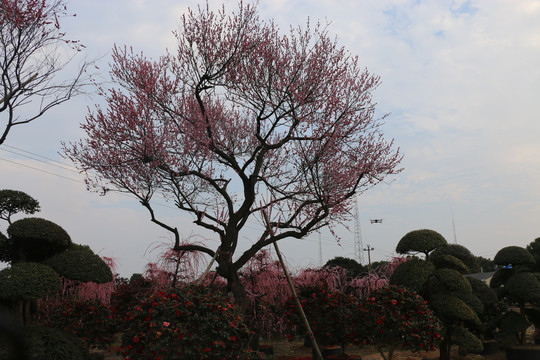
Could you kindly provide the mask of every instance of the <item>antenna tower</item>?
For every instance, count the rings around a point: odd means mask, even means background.
[[[355,207],[356,212],[355,221],[355,232],[354,251],[355,257],[359,264],[363,265],[364,264],[363,253],[363,242],[362,238],[360,221],[359,210],[358,197],[356,198]]]

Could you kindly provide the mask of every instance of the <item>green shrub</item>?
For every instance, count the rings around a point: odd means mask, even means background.
[[[66,332],[56,329],[47,327],[32,325],[25,328],[25,335],[28,347],[28,352],[31,356],[31,360],[86,360],[90,358],[82,340],[75,336]]]
[[[0,298],[4,298],[18,300],[33,300],[55,294],[61,290],[61,281],[59,275],[52,269],[48,266],[42,264],[28,262],[30,263],[18,263],[0,271]]]
[[[247,345],[249,341],[250,332],[242,321],[242,317],[235,312],[234,305],[229,303],[224,297],[211,289],[195,287],[173,289],[168,292],[158,292],[145,299],[136,305],[126,323],[122,339],[123,353],[126,359],[140,360],[169,359],[219,359],[248,358]]]
[[[407,288],[410,290],[420,294],[424,292],[425,285],[428,279],[435,270],[435,266],[429,262],[415,258],[413,258],[404,263],[401,264],[396,268],[389,281],[391,285],[394,285]]]
[[[70,280],[84,282],[106,283],[112,281],[113,277],[112,272],[108,265],[101,258],[90,250],[82,249],[69,249],[69,250],[59,253],[44,261],[45,264],[50,266],[59,274]]]
[[[28,261],[40,262],[70,247],[72,243],[71,239],[67,232],[60,226],[50,221],[39,218],[25,218],[14,222],[10,225],[7,231],[11,239],[14,248],[13,252],[16,256],[11,262]]]

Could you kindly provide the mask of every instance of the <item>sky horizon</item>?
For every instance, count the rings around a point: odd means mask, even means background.
[[[306,20],[328,22],[328,31],[372,73],[381,76],[382,83],[373,94],[379,116],[389,114],[382,129],[386,139],[393,139],[404,155],[401,165],[404,171],[362,194],[357,200],[363,248],[372,247],[371,261],[388,260],[395,255],[396,244],[409,231],[428,228],[440,232],[450,244],[456,242],[466,247],[475,255],[493,259],[495,252],[508,245],[526,246],[540,236],[540,140],[540,1],[410,1],[406,0],[342,1],[338,7],[328,0],[300,1],[261,1],[258,6],[260,18],[274,20],[284,34],[292,26],[304,25]],[[161,244],[172,244],[171,237],[150,221],[148,213],[134,198],[116,193],[101,196],[87,191],[82,177],[68,160],[59,156],[61,142],[76,141],[85,135],[79,127],[89,109],[104,102],[96,94],[78,97],[53,109],[33,123],[15,127],[0,148],[0,189],[22,190],[40,201],[42,211],[33,215],[53,221],[66,229],[74,242],[91,246],[96,253],[116,259],[120,275],[128,277],[133,273],[142,273],[146,264],[155,260]],[[95,76],[107,82],[112,47],[126,45],[154,60],[175,47],[173,32],[188,7],[196,7],[199,2],[182,0],[92,1],[73,0],[67,3],[69,13],[77,13],[76,17],[63,19],[62,28],[68,38],[80,40],[86,47],[81,56],[96,60]],[[278,243],[292,269],[317,266],[336,256],[354,257],[356,223],[351,222],[337,227],[339,242],[327,231],[320,234],[322,259],[319,252],[319,235],[313,234],[302,240],[290,239]],[[218,243],[208,234],[201,234],[190,218],[163,200],[156,208],[167,221],[178,227],[185,238]],[[258,226],[251,222],[243,239],[247,243]],[[229,11],[237,8],[237,1],[224,1]],[[211,7],[216,10],[221,2],[209,1]],[[0,231],[6,234],[7,223],[0,223]],[[371,223],[370,219],[383,219],[382,223]],[[367,264],[367,252],[363,252],[363,263]]]

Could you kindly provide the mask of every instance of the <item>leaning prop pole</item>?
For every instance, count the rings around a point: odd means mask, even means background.
[[[314,350],[318,360],[324,360],[313,333],[307,318],[304,312],[297,294],[289,274],[278,246],[276,240],[273,243],[275,249],[286,278],[292,293],[297,309],[301,316],[303,320],[304,325],[306,328],[312,344]],[[274,232],[270,226],[270,222],[267,214],[263,210],[263,214],[269,232],[272,237],[274,236]]]

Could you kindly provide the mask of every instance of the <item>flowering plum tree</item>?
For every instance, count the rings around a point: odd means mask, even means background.
[[[292,29],[289,36],[281,35],[273,22],[260,20],[255,7],[241,3],[237,12],[213,11],[207,6],[184,15],[177,37],[178,50],[152,61],[128,48],[113,48],[112,76],[120,88],[102,89],[108,107],[90,112],[82,126],[87,137],[76,143],[64,144],[64,151],[86,175],[89,187],[101,192],[114,188],[133,194],[148,210],[153,222],[173,233],[176,239],[175,250],[198,250],[216,258],[218,273],[226,279],[238,302],[245,302],[245,292],[239,280],[238,270],[263,247],[286,238],[300,238],[322,227],[348,218],[354,196],[382,181],[386,176],[398,173],[401,154],[380,132],[381,118],[376,117],[372,93],[381,80],[359,66],[358,60],[329,37],[325,28],[320,26]],[[177,228],[159,220],[150,200],[158,192],[171,196],[179,209],[192,214],[195,224],[216,234],[219,239],[218,249],[205,245],[181,245]],[[240,235],[252,218],[264,225],[259,234],[243,252],[238,254]]]
[[[65,39],[65,34],[60,29],[60,19],[68,15],[65,5],[64,0],[0,0],[0,121],[0,145],[4,142],[9,132],[14,126],[28,123],[38,118],[51,108],[68,100],[74,95],[78,94],[86,84],[85,73],[89,63],[84,62],[71,80],[59,81],[54,81],[55,76],[66,66],[70,59],[62,60],[63,55],[59,51],[64,45],[71,51],[81,51],[82,45],[77,41]],[[34,98],[38,100],[36,106],[32,107],[31,102]],[[24,117],[16,111],[22,109],[26,112]]]

